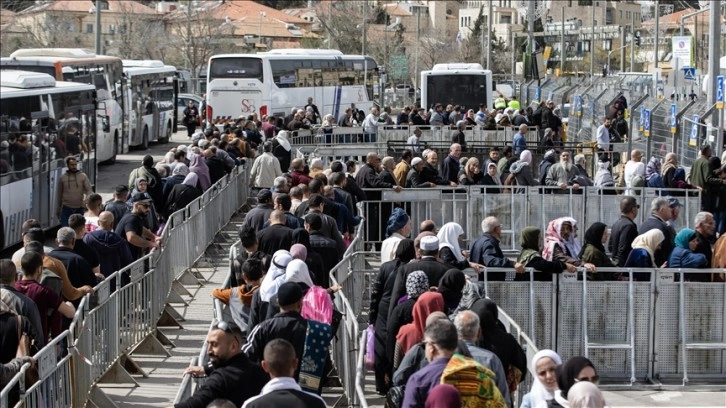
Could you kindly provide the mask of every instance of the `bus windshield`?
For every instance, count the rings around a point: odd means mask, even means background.
[[[239,78],[246,79],[256,79],[263,82],[263,66],[261,58],[247,57],[220,57],[211,59],[209,71],[209,80],[224,78],[230,78],[235,79]]]
[[[479,74],[473,75],[432,75],[427,77],[427,96],[426,100],[428,104],[433,104],[440,103],[445,106],[449,104],[462,106],[468,108],[476,108],[482,103],[486,103],[487,92],[486,85],[486,76]]]

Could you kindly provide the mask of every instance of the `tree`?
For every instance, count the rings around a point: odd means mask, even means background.
[[[124,59],[154,59],[165,60],[170,46],[170,37],[166,34],[163,20],[159,18],[145,18],[126,8],[127,4],[119,2],[119,12],[112,37],[107,46],[105,53],[118,56]]]
[[[380,6],[371,7],[368,1],[320,1],[315,8],[317,18],[330,40],[324,43],[330,48],[337,49],[346,54],[360,54],[362,49],[363,25],[362,16],[367,15],[366,24],[382,24],[387,21],[385,13]],[[365,13],[362,11],[365,6]],[[370,41],[365,42],[369,45]]]

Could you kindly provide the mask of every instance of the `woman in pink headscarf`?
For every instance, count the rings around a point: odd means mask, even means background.
[[[581,246],[576,238],[576,220],[570,217],[561,217],[550,222],[547,228],[544,246],[542,253],[543,258],[548,261],[561,261],[579,267],[584,267],[593,272],[597,269],[594,264],[584,262],[577,257],[580,252]]]

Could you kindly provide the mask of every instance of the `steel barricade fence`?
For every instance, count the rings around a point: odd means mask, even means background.
[[[527,372],[522,373],[523,379],[518,385],[515,393],[511,396],[512,402],[512,406],[517,407],[521,406],[524,395],[528,393],[531,388],[533,381],[537,374],[531,370],[531,362],[534,356],[539,350],[534,341],[530,339],[524,331],[510,315],[500,306],[498,307],[499,315],[499,320],[504,326],[506,331],[514,336],[518,343],[522,348],[526,355],[527,367]]]
[[[7,382],[2,390],[0,390],[0,408],[8,408],[12,406],[10,404],[15,398],[14,392],[24,392],[25,388],[24,380],[25,376],[26,370],[30,368],[31,366],[28,362],[21,367],[18,373],[14,376]],[[13,398],[11,401],[11,396]],[[12,407],[16,406],[14,404]]]
[[[188,399],[192,396],[193,392],[193,386],[194,384],[192,375],[189,374],[185,375],[174,399],[173,404],[177,404]],[[197,366],[198,357],[193,357],[190,362],[189,367]]]

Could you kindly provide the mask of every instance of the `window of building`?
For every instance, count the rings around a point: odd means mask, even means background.
[[[500,24],[511,24],[512,22],[512,16],[510,15],[500,15]]]
[[[94,31],[94,25],[92,24],[86,24],[86,33],[93,33]]]

